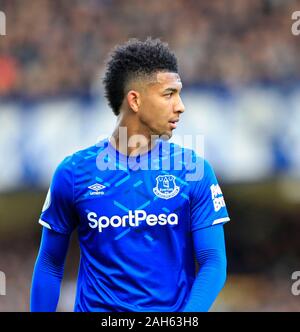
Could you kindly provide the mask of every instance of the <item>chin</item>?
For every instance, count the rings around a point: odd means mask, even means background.
[[[170,140],[172,136],[172,132],[165,132],[159,135],[160,139],[164,140],[165,141],[169,140],[169,138]]]

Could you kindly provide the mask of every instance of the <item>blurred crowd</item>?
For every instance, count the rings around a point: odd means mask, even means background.
[[[17,96],[34,97],[89,93],[99,87],[108,53],[115,45],[133,37],[144,39],[148,36],[158,37],[167,42],[176,53],[179,59],[180,74],[185,84],[223,84],[232,85],[247,84],[255,81],[280,82],[300,79],[300,63],[298,56],[300,49],[300,36],[294,36],[291,31],[292,21],[291,16],[293,11],[300,10],[300,0],[167,0],[123,0],[33,0],[29,1],[13,0],[0,0],[0,10],[6,14],[6,36],[0,36],[0,96]]]

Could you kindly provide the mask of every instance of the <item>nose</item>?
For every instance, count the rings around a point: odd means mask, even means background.
[[[178,96],[178,99],[175,105],[174,106],[174,111],[177,113],[183,113],[185,111],[185,107],[180,96]]]

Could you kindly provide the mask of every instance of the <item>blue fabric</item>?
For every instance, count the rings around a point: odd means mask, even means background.
[[[65,258],[67,253],[70,235],[57,233],[44,227],[43,230],[40,248],[34,269],[32,281],[30,303],[30,311],[35,312],[39,311],[46,312],[51,312],[55,311],[58,303],[61,283],[63,276]]]
[[[185,312],[197,312],[208,311],[211,307],[217,296],[223,287],[226,279],[226,268],[227,264],[223,225],[216,225],[216,226],[204,228],[196,231],[193,234],[193,239],[196,259],[199,265],[199,270],[195,280],[186,306],[184,309]]]
[[[68,234],[77,229],[81,252],[81,257],[77,283],[77,290],[74,311],[183,311],[195,279],[195,269],[193,240],[194,234],[199,230],[229,221],[228,215],[222,193],[213,170],[209,163],[192,151],[168,142],[158,142],[152,150],[138,158],[125,156],[114,149],[107,139],[91,147],[77,152],[63,161],[58,167],[52,179],[49,194],[44,206],[40,219],[41,224],[61,234]]]
[[[187,303],[184,309],[185,312],[193,312],[208,311],[224,284],[226,277],[226,256],[223,225],[217,225],[213,227],[203,228],[193,233],[193,239],[196,259],[200,267],[198,274],[195,280]],[[63,275],[64,263],[69,241],[69,235],[57,233],[57,232],[43,228],[41,244],[34,271],[31,292],[31,301],[30,308],[32,312],[41,311],[55,311],[58,303],[61,282]]]

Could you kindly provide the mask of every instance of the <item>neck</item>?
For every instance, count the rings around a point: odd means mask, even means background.
[[[110,139],[110,143],[113,145],[116,150],[125,155],[135,156],[146,153],[153,148],[156,143],[158,136],[151,136],[149,129],[143,126],[135,121],[133,121],[128,117],[123,116],[119,115],[116,126],[114,130]]]

